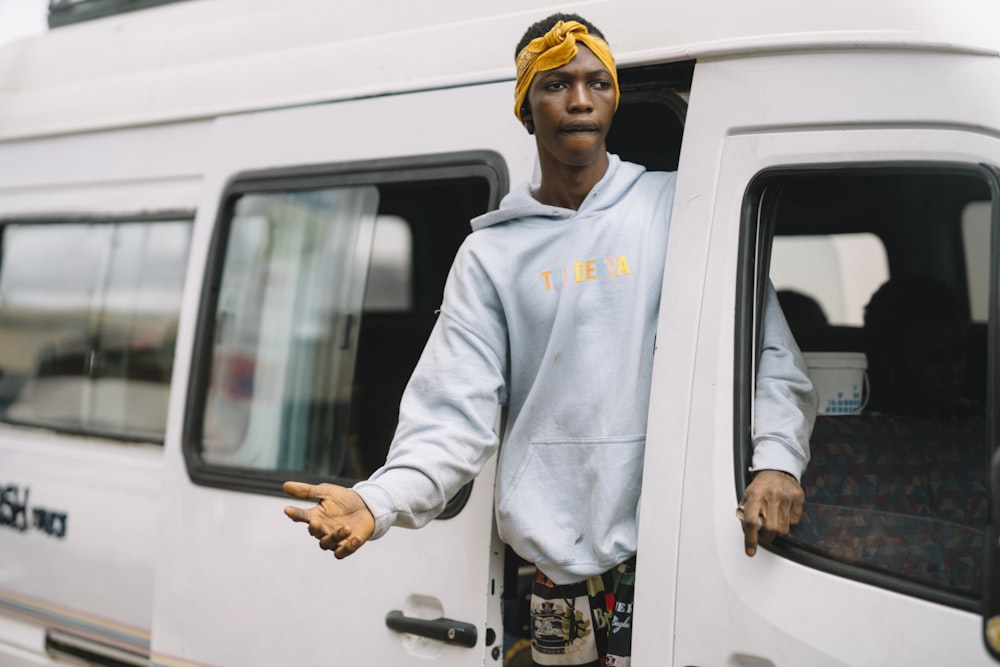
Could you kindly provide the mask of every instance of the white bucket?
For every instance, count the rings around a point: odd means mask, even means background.
[[[861,413],[868,399],[867,360],[865,353],[853,352],[804,352],[803,356],[819,398],[819,415],[852,415]]]

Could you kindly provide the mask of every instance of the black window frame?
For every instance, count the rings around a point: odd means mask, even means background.
[[[751,431],[754,379],[752,373],[761,343],[761,324],[755,313],[762,313],[770,267],[770,250],[776,224],[776,193],[767,191],[769,186],[780,188],[783,179],[802,175],[887,173],[891,171],[910,173],[952,174],[978,177],[988,187],[992,200],[991,225],[989,318],[988,331],[987,406],[995,406],[1000,372],[997,366],[998,322],[1000,295],[1000,169],[986,164],[927,161],[888,161],[884,162],[841,162],[773,166],[754,174],[745,188],[741,210],[736,288],[734,371],[734,464],[735,498],[737,503],[750,481],[749,469],[752,455]],[[983,598],[979,599],[891,575],[883,570],[842,562],[798,545],[787,539],[779,538],[762,547],[792,561],[823,572],[924,600],[975,613],[991,609],[1000,614],[1000,594],[990,594],[991,583],[1000,580],[1000,552],[994,544],[983,564]],[[995,456],[999,456],[998,408],[987,409],[987,439]],[[984,542],[996,537],[994,511],[984,533]],[[998,494],[994,485],[992,503],[996,507]],[[998,571],[996,577],[991,577],[991,568]]]
[[[182,437],[182,451],[189,478],[197,485],[234,491],[285,497],[280,485],[288,478],[288,471],[268,470],[206,463],[200,457],[201,437],[215,331],[215,313],[225,259],[225,252],[235,203],[242,195],[337,187],[398,184],[412,184],[481,178],[489,187],[488,210],[494,210],[507,190],[509,181],[506,164],[501,155],[491,150],[473,150],[452,153],[334,163],[325,165],[242,172],[233,176],[223,189],[210,243],[199,300],[195,339],[191,361]],[[305,473],[295,473],[296,480],[313,483],[329,482],[350,485],[358,480]],[[451,502],[439,518],[446,519],[458,513],[468,496],[471,486],[466,486]]]

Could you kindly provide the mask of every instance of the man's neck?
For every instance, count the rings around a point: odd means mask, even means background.
[[[592,164],[581,167],[574,167],[562,164],[546,164],[545,160],[541,161],[541,181],[539,187],[531,194],[535,199],[543,204],[578,210],[589,193],[605,174],[610,164],[605,153],[601,159]]]

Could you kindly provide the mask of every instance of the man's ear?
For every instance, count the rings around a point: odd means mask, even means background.
[[[535,129],[531,112],[527,104],[526,104],[521,107],[521,116],[522,122],[527,132],[531,135],[535,134]]]

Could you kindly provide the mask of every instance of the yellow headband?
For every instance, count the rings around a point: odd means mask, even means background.
[[[521,109],[524,104],[531,82],[537,73],[558,68],[570,62],[578,53],[577,41],[588,47],[608,70],[614,84],[616,98],[615,107],[617,109],[620,94],[615,63],[608,44],[601,38],[590,35],[586,27],[577,21],[559,21],[547,34],[531,41],[520,52],[516,60],[515,115],[521,121]]]

